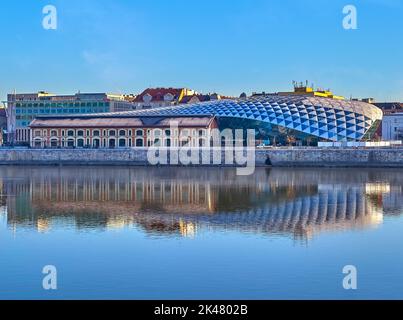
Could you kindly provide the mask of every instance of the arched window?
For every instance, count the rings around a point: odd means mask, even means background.
[[[126,139],[119,139],[119,147],[123,148],[126,147]]]
[[[143,139],[136,139],[136,147],[143,147],[144,146],[144,142]]]
[[[84,146],[84,139],[78,139],[77,142],[77,147],[79,148],[83,148]]]
[[[59,140],[54,139],[52,140],[51,140],[50,144],[51,148],[57,148],[59,146],[58,141]]]
[[[69,137],[73,137],[74,135],[74,130],[68,130],[67,134]]]
[[[159,138],[155,138],[157,139],[154,139],[154,146],[161,146],[161,140]]]
[[[99,137],[100,135],[100,131],[99,130],[95,130],[94,132],[93,130],[93,136]]]
[[[35,140],[34,143],[34,147],[37,148],[41,148],[42,146],[42,141],[40,140]]]
[[[136,130],[136,136],[143,136],[143,130]]]
[[[72,148],[74,147],[74,140],[70,139],[67,141],[67,147]]]
[[[119,132],[119,136],[126,136],[126,131],[124,130],[120,130]]]
[[[93,147],[97,149],[100,148],[100,140],[98,139],[94,139],[93,142]]]

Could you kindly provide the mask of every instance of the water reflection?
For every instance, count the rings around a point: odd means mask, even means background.
[[[366,170],[346,169],[258,169],[253,177],[237,177],[234,169],[112,168],[68,167],[64,168],[48,167],[1,167],[0,172],[0,215],[5,216],[7,225],[15,230],[22,228],[35,229],[39,232],[49,232],[53,229],[71,227],[81,230],[104,230],[129,227],[139,227],[149,234],[156,235],[194,237],[204,229],[225,231],[232,230],[265,234],[280,234],[291,235],[296,238],[307,239],[320,232],[342,229],[367,228],[381,224],[385,216],[403,213],[403,199],[402,188],[403,174],[400,170],[370,169]]]

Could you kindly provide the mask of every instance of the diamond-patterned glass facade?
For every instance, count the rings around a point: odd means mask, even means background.
[[[224,100],[162,108],[117,113],[113,115],[120,116],[188,116],[213,115],[220,119],[230,118],[237,119],[245,119],[244,128],[248,128],[248,120],[261,122],[262,126],[267,125],[282,129],[286,129],[322,140],[333,141],[361,141],[368,131],[382,119],[383,114],[381,110],[375,106],[367,103],[356,101],[339,100],[319,97],[298,95],[263,95],[244,99]]]

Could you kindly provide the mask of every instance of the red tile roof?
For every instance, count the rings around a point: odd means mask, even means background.
[[[139,95],[134,100],[134,102],[144,102],[143,97],[148,94],[149,94],[152,98],[151,102],[162,101],[164,101],[164,96],[169,93],[173,95],[175,100],[179,98],[181,94],[183,89],[179,88],[148,88]]]
[[[196,95],[196,94],[194,95],[184,96],[180,103],[187,103],[191,101],[194,97],[197,97],[200,102],[204,102],[212,100],[210,95],[201,95],[203,94]]]

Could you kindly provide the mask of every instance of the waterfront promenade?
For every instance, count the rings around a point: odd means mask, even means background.
[[[258,167],[270,166],[277,167],[394,167],[403,168],[403,148],[313,148],[278,148],[256,149],[255,156],[255,165]],[[0,165],[107,165],[116,166],[120,165],[137,166],[151,166],[147,158],[148,148],[104,149],[24,149],[8,148],[6,149],[0,149]],[[214,164],[212,160],[209,164],[202,164],[202,152],[206,151],[201,149],[199,151],[199,163],[192,163],[191,166],[237,166],[233,165],[225,164],[225,152],[222,150],[222,160],[221,164]],[[170,163],[171,153],[179,151],[174,148],[167,152],[168,156],[168,163]],[[213,158],[212,150],[209,158]]]

